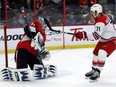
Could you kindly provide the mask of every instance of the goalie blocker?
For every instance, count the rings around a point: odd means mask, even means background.
[[[9,68],[5,68],[0,71],[0,76],[2,80],[11,81],[28,81],[32,80],[32,78],[33,77],[35,77],[37,79],[47,79],[45,78],[56,76],[56,70],[57,72],[56,67],[57,66],[51,65],[45,65],[44,69],[42,65],[35,64],[34,67],[33,73],[32,77],[31,76],[30,70],[27,68],[21,69]]]

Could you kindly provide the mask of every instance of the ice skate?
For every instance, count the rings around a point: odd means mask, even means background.
[[[95,70],[95,68],[93,66],[91,71],[86,73],[85,75],[85,79],[87,79],[94,74]]]
[[[97,80],[100,76],[100,70],[96,69],[93,75],[90,76],[90,80],[93,81]]]

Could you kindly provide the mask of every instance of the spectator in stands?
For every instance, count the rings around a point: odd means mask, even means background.
[[[2,7],[1,0],[0,1],[0,10]]]
[[[11,27],[16,27],[21,26],[21,24],[18,20],[17,22],[18,18],[14,16],[13,17],[13,18],[8,20],[8,26]]]
[[[68,25],[72,25],[77,23],[75,19],[74,20],[74,15],[72,14],[70,14],[68,18],[67,16],[66,23]]]
[[[88,22],[87,18],[82,18],[81,24],[85,25],[89,23]]]
[[[115,15],[113,15],[111,10],[108,10],[107,14],[110,18],[113,23],[114,23],[114,19],[115,21],[114,16]]]
[[[94,4],[94,0],[88,0],[89,4],[87,5],[90,7]]]
[[[1,0],[0,1],[0,23],[2,19],[1,17],[2,13],[1,15],[2,11],[2,7]]]
[[[2,8],[1,0],[0,1],[0,12]]]
[[[88,4],[89,4],[88,0],[79,0],[79,6],[81,10],[82,13],[87,13],[88,9]]]
[[[59,19],[57,20],[55,25],[63,25],[63,21],[62,23],[61,19]]]
[[[106,5],[107,4],[107,0],[98,0],[98,4],[99,3],[102,5]]]
[[[89,20],[88,19],[88,24],[94,24],[94,18],[91,16]]]
[[[44,6],[44,0],[38,0],[37,3],[37,5],[38,11],[43,12],[46,10]]]
[[[82,15],[82,20],[81,18],[82,22],[80,23],[85,24],[94,24],[94,20],[93,16],[89,13],[87,14]]]
[[[60,0],[53,0],[54,3],[60,3],[62,1]]]
[[[2,9],[4,9],[5,5],[4,7],[5,4],[3,0],[0,0],[1,6]]]
[[[32,22],[30,21],[34,20],[34,16],[33,12],[29,12],[31,13],[27,13],[27,17],[29,22]]]
[[[83,8],[85,5],[88,5],[88,0],[79,0],[79,6]]]
[[[29,0],[27,0],[27,6],[29,10],[30,12],[31,10],[31,1]]]
[[[113,4],[116,3],[116,1],[114,0],[107,0],[108,5],[109,4]]]

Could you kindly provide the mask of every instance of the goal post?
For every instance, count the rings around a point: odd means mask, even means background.
[[[0,68],[8,67],[8,55],[7,42],[7,34],[6,25],[4,24],[0,24]]]

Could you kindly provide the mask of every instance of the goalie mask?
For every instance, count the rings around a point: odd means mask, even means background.
[[[38,20],[42,25],[45,24],[44,19],[45,18],[39,17],[38,16]]]
[[[45,29],[47,28],[47,25],[45,23],[44,18],[40,17],[38,17],[38,21],[42,24],[42,28]]]
[[[99,4],[94,4],[90,9],[90,10],[92,14],[95,18],[101,13],[102,13],[102,6]]]

